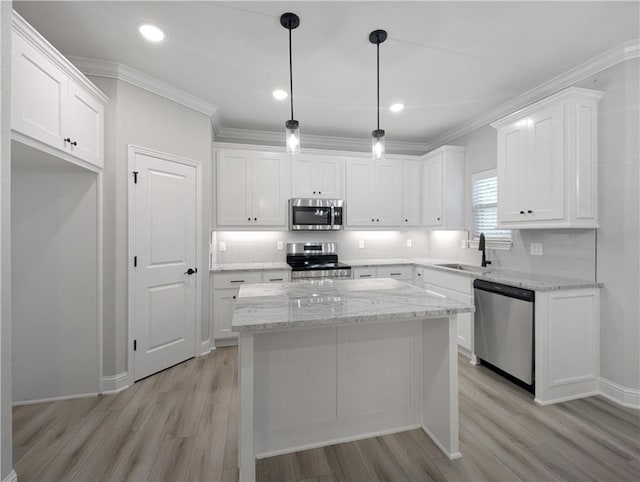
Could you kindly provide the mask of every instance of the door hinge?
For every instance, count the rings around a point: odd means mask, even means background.
[[[137,340],[134,340],[133,343],[133,348],[135,352],[137,349]]]
[[[134,184],[137,184],[138,178],[138,176],[139,172],[137,171],[133,171],[134,180]]]
[[[137,267],[137,256],[134,256],[133,261],[133,266],[136,267]]]

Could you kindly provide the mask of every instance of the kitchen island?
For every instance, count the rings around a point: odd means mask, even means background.
[[[425,291],[392,279],[370,279],[366,280],[321,280],[290,283],[244,285],[240,290],[231,327],[239,334],[239,384],[240,398],[239,455],[240,481],[255,481],[255,459],[421,427],[450,459],[459,457],[458,442],[457,347],[456,320],[458,313],[473,312],[473,307],[450,299],[433,296]]]

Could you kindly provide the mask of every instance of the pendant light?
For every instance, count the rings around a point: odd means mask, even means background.
[[[298,154],[300,151],[300,139],[299,122],[294,120],[293,105],[293,89],[292,66],[292,30],[298,27],[300,23],[299,17],[296,14],[288,12],[281,15],[280,20],[281,25],[289,31],[289,59],[290,81],[290,93],[291,119],[285,122],[285,129],[286,152],[289,154]]]
[[[370,42],[376,45],[377,53],[377,128],[372,131],[372,160],[384,160],[385,156],[385,131],[380,128],[380,61],[379,52],[380,44],[386,40],[387,36],[387,32],[384,30],[376,30],[370,33],[369,38]]]

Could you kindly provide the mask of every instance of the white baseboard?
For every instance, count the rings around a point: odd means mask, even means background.
[[[17,473],[14,471],[16,470],[12,470],[7,477],[2,480],[2,482],[17,482],[18,480]]]
[[[13,402],[12,405],[15,406],[29,405],[57,401],[94,397],[98,396],[98,392],[92,392],[90,393],[79,394],[48,398]]]
[[[217,347],[222,347],[237,346],[238,344],[238,339],[234,337],[229,337],[231,338],[225,338],[219,339],[214,342],[214,346]]]
[[[628,388],[620,385],[612,381],[602,377],[600,377],[600,389],[602,396],[603,396],[613,402],[628,408],[640,409],[640,390]]]
[[[426,426],[422,425],[421,428],[440,450],[446,455],[449,460],[454,460],[462,457],[462,454],[459,452],[455,452],[451,453],[446,448],[432,433]]]
[[[129,379],[128,372],[125,371],[115,375],[103,376],[101,385],[103,394],[113,394],[121,391],[129,387]]]
[[[213,350],[215,350],[215,346],[211,346],[210,340],[208,339],[206,340],[201,342],[201,344],[199,356],[204,356],[208,354]]]

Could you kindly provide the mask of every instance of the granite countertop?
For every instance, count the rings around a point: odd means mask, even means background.
[[[475,311],[472,306],[451,299],[434,296],[423,290],[396,280],[385,278],[362,280],[308,280],[290,283],[249,284],[241,286],[236,304],[232,324],[232,331],[265,331],[279,329],[361,324],[391,321],[404,321],[412,319],[446,317],[453,314]]]
[[[290,266],[285,262],[242,262],[240,263],[227,263],[213,264],[210,269],[210,272],[231,272],[254,271],[286,270],[290,271]]]
[[[491,267],[485,268],[475,267],[475,271],[466,271],[449,268],[437,265],[442,264],[457,263],[451,260],[432,258],[388,258],[384,259],[340,259],[345,263],[355,268],[398,265],[408,265],[426,268],[463,276],[522,288],[537,291],[550,291],[602,287],[604,284],[593,281],[523,272]],[[210,268],[212,272],[287,270],[292,269],[284,262],[272,262],[268,263],[237,263],[217,264]]]

